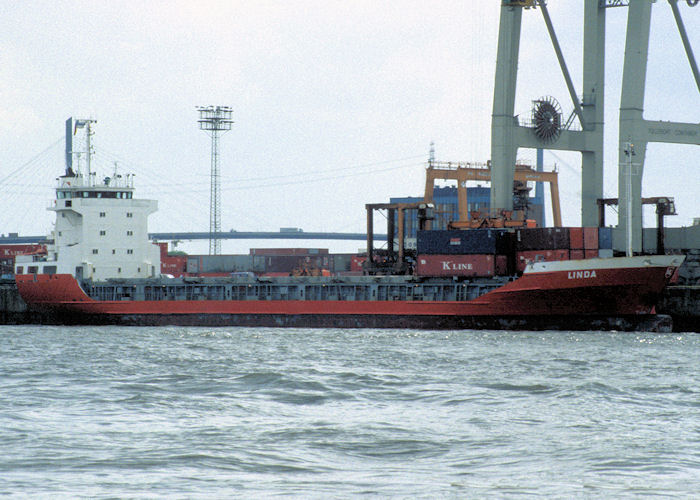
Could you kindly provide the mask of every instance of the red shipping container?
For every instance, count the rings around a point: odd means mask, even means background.
[[[570,259],[573,260],[583,260],[585,257],[584,250],[571,250],[570,255]]]
[[[161,272],[165,274],[171,274],[176,276],[180,276],[186,271],[187,263],[187,256],[167,256],[161,259]]]
[[[570,238],[570,249],[575,250],[580,250],[584,249],[584,228],[580,227],[573,227],[569,228]]]
[[[528,263],[543,261],[555,261],[570,260],[570,254],[569,250],[561,249],[559,250],[542,250],[524,251],[516,253],[516,267],[518,271],[522,272],[526,267]]]
[[[361,272],[363,271],[362,267],[363,263],[367,260],[367,256],[353,256],[351,260],[350,271],[353,272]]]
[[[6,245],[0,245],[0,258],[13,257],[17,255],[22,255],[41,254],[46,253],[46,246],[38,244],[10,244]]]
[[[482,255],[476,254],[474,255],[418,255],[417,261],[416,273],[421,276],[461,276],[465,277],[476,276],[493,276],[495,271],[495,260],[493,255]]]
[[[495,262],[495,274],[501,276],[508,275],[508,257],[505,255],[496,255]]]
[[[168,252],[168,243],[166,242],[158,242],[157,245],[159,246],[160,250],[160,254],[161,260],[168,257],[167,256]]]
[[[598,250],[598,227],[585,227],[584,230],[584,249],[589,250]]]
[[[585,252],[585,257],[586,259],[597,258],[599,254],[598,249],[587,249],[583,252]]]

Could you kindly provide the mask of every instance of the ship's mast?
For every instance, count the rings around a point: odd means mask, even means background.
[[[66,168],[65,175],[69,177],[79,176],[81,172],[79,162],[76,165],[76,170],[73,169],[73,156],[78,154],[78,159],[83,152],[77,152],[73,150],[73,137],[79,128],[85,128],[86,156],[86,161],[87,179],[89,180],[91,176],[91,161],[93,153],[91,138],[94,133],[92,129],[92,124],[97,122],[93,119],[75,119],[72,117],[66,120],[66,152],[65,150]]]

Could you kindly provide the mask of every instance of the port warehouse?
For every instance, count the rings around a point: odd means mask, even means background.
[[[450,230],[420,231],[416,232],[413,272],[418,275],[469,277],[478,276],[512,275],[521,273],[529,262],[607,257],[615,253],[617,234],[613,228],[572,228],[561,228]],[[244,272],[269,276],[329,274],[343,276],[359,275],[363,273],[364,253],[331,253],[326,248],[252,248],[248,254],[230,255],[188,255],[168,251],[168,244],[161,241],[161,273],[176,276],[209,275],[223,275],[235,272]],[[666,253],[686,253],[688,257],[680,272],[681,283],[689,285],[700,284],[700,256],[695,242],[700,236],[700,225],[689,228],[666,228],[664,236]],[[16,255],[43,255],[47,251],[44,245],[24,244],[20,245],[0,245],[0,271],[4,278],[11,278]],[[656,253],[656,229],[644,230],[645,249],[649,253]]]

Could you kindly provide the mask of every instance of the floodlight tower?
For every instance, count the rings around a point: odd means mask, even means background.
[[[221,248],[221,244],[217,234],[221,232],[221,222],[220,218],[221,204],[219,161],[219,153],[218,149],[219,133],[229,131],[233,122],[231,119],[232,109],[226,106],[198,106],[199,118],[198,122],[201,130],[208,132],[211,137],[211,167],[210,200],[209,255],[216,255],[220,254]]]

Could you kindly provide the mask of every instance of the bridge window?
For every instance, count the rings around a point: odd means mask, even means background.
[[[98,254],[98,249],[92,249],[92,254]]]

